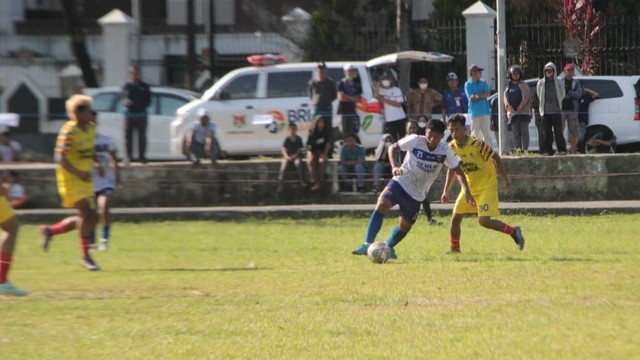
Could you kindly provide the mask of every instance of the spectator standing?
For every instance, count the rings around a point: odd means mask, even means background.
[[[373,182],[374,192],[379,193],[384,187],[382,183],[384,177],[391,178],[391,164],[389,160],[388,150],[390,146],[394,143],[393,137],[389,134],[383,134],[383,135],[375,151],[375,163],[373,169]]]
[[[16,141],[11,139],[11,132],[5,132],[0,135],[0,161],[5,162],[12,162],[19,161],[21,156],[22,148],[20,144]]]
[[[22,208],[26,206],[29,200],[25,190],[24,186],[18,183],[18,175],[17,171],[11,170],[6,173],[4,187],[7,192],[7,199],[13,209]]]
[[[327,130],[331,132],[332,126],[332,103],[337,97],[337,90],[335,80],[327,76],[327,68],[325,63],[322,62],[317,64],[317,79],[310,80],[308,90],[312,102],[313,110],[313,120],[318,116],[323,116]],[[312,124],[312,129],[315,124]]]
[[[126,83],[122,90],[123,94],[126,120],[125,129],[125,135],[127,158],[127,162],[132,161],[133,151],[133,133],[137,131],[138,145],[138,161],[146,163],[147,127],[148,123],[147,110],[151,102],[151,91],[149,85],[142,80],[139,68],[136,66],[131,66],[129,70],[130,82]]]
[[[570,63],[564,66],[565,78],[564,84],[565,92],[565,96],[562,101],[562,111],[563,121],[566,121],[569,131],[570,146],[569,153],[574,154],[576,153],[579,140],[578,119],[579,105],[580,99],[583,93],[581,83],[573,78],[575,70],[575,65]]]
[[[393,136],[396,142],[406,134],[405,129],[406,115],[402,106],[404,102],[404,96],[401,89],[393,84],[393,78],[388,74],[383,74],[377,90],[377,99],[382,105],[383,103],[385,118],[385,132]]]
[[[360,82],[356,80],[358,75],[357,68],[348,62],[343,68],[345,76],[338,84],[337,95],[339,101],[337,113],[342,116],[342,133],[343,137],[349,134],[357,135],[360,129],[360,120],[357,111],[357,103],[360,101],[362,93],[362,88]],[[327,131],[331,130],[331,124],[326,122],[324,126],[328,128]]]
[[[514,65],[509,68],[508,74],[510,81],[504,94],[504,104],[507,114],[508,122],[511,126],[514,140],[514,146],[515,150],[528,151],[529,145],[529,132],[528,128],[531,118],[531,99],[529,87],[526,83],[522,82],[522,77],[523,73],[522,68],[518,65]]]
[[[288,135],[284,141],[281,150],[283,157],[280,168],[278,178],[279,182],[277,191],[279,192],[283,191],[285,172],[290,165],[295,165],[301,186],[305,186],[304,177],[301,160],[303,155],[304,146],[301,137],[297,135],[297,126],[294,122],[290,122],[287,129],[288,131]]]
[[[422,76],[418,81],[418,89],[412,89],[408,92],[407,96],[409,112],[409,116],[416,119],[420,116],[425,116],[428,120],[432,118],[433,110],[435,107],[443,105],[443,95],[436,90],[428,87],[428,79]]]
[[[217,139],[215,135],[217,128],[215,122],[212,122],[207,110],[203,108],[198,110],[198,122],[194,123],[193,127],[185,136],[183,140],[183,152],[195,167],[200,164],[201,159],[211,159],[212,164],[215,165],[220,154],[220,147]]]
[[[470,102],[468,107],[472,120],[472,128],[471,130],[472,136],[484,141],[491,147],[493,146],[490,131],[490,121],[491,109],[488,100],[491,91],[489,85],[485,80],[481,78],[484,69],[473,63],[469,68],[470,78],[465,84],[465,93]]]
[[[552,62],[548,62],[544,68],[544,77],[538,81],[536,89],[539,101],[539,111],[541,115],[545,134],[544,138],[545,142],[541,147],[540,154],[545,153],[548,155],[553,155],[553,141],[555,140],[558,153],[562,155],[566,153],[566,142],[563,134],[561,109],[562,101],[565,96],[565,88],[563,83],[556,77],[556,65]]]
[[[579,143],[584,143],[585,139],[584,139],[589,121],[589,105],[599,97],[599,93],[593,90],[587,88],[583,88],[583,93],[581,97],[579,102],[578,113],[578,123],[579,139]]]
[[[344,140],[344,145],[341,151],[340,160],[337,170],[340,178],[340,183],[341,191],[351,191],[350,182],[355,175],[357,182],[357,188],[358,192],[366,192],[365,183],[366,168],[365,165],[365,150],[363,146],[357,143],[354,134],[347,134]]]
[[[443,119],[445,119],[447,115],[450,115],[458,113],[468,113],[468,99],[463,89],[459,89],[459,80],[457,74],[450,72],[447,76],[447,81],[448,89],[444,91],[443,96],[444,100],[443,113]]]
[[[320,190],[323,184],[326,172],[326,165],[332,151],[333,144],[330,132],[325,131],[325,125],[324,118],[318,115],[315,119],[315,125],[312,129],[307,140],[307,163],[312,183],[313,183],[311,190]]]
[[[8,275],[12,262],[19,226],[18,222],[15,218],[15,213],[2,193],[0,196],[0,279],[0,295],[24,296],[28,295],[28,291],[19,288],[12,284],[8,279]]]

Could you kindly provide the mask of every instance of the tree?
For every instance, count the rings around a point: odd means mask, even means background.
[[[97,81],[91,62],[89,55],[86,49],[85,42],[84,30],[81,25],[77,9],[77,5],[74,0],[60,0],[64,11],[64,19],[72,50],[77,62],[83,73],[83,80],[86,87],[98,87]]]
[[[600,16],[594,9],[594,0],[558,0],[558,6],[560,13],[560,20],[566,31],[569,39],[578,39],[581,44],[580,50],[577,58],[579,66],[583,74],[594,74],[598,72],[600,56],[600,50],[598,40],[598,36],[601,29]]]

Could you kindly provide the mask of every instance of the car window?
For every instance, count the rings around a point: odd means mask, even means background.
[[[622,97],[623,93],[616,81],[612,80],[599,80],[585,79],[580,81],[583,88],[587,88],[593,90],[599,94],[599,99],[613,98]]]
[[[327,72],[328,77],[332,78],[336,83],[339,82],[343,77],[344,79],[344,73],[343,69],[339,68],[329,68]]]
[[[114,103],[118,94],[114,92],[110,92],[108,93],[103,93],[96,95],[93,99],[93,103],[92,107],[95,111],[100,112],[112,112],[114,107]]]
[[[312,71],[291,71],[289,72],[276,72],[268,74],[267,83],[267,98],[296,97],[307,96],[308,92],[308,84],[312,77]]]
[[[174,116],[177,109],[187,103],[188,101],[179,97],[170,95],[163,95],[158,96],[159,100],[159,112],[158,110],[159,115],[170,116]]]
[[[234,79],[222,90],[223,94],[223,98],[228,99],[234,100],[239,99],[249,99],[256,98],[257,85],[258,81],[258,74],[247,74]]]

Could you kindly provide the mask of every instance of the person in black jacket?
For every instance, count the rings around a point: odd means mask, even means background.
[[[147,109],[151,102],[151,91],[149,85],[142,81],[139,68],[136,66],[131,66],[129,72],[131,81],[126,83],[122,89],[124,102],[126,120],[125,129],[125,137],[127,157],[126,163],[132,160],[133,146],[133,135],[134,129],[137,133],[138,141],[138,161],[146,163],[145,152],[146,154],[148,116]]]

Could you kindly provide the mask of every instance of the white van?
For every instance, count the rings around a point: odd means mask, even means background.
[[[276,155],[281,154],[281,147],[286,135],[286,123],[295,122],[298,126],[298,135],[302,137],[305,144],[311,122],[312,106],[308,93],[308,82],[316,77],[317,63],[310,62],[246,67],[229,72],[213,85],[200,99],[193,101],[177,110],[175,119],[171,125],[171,147],[174,154],[180,154],[182,150],[182,138],[197,119],[197,112],[201,107],[208,110],[217,126],[217,136],[221,147],[229,156]],[[361,124],[359,136],[363,146],[368,149],[376,148],[383,130],[385,119],[374,96],[374,87],[377,75],[376,67],[391,67],[398,61],[452,62],[453,57],[443,54],[408,51],[395,54],[391,54],[365,62],[349,62],[357,68],[363,92],[361,101],[357,106]],[[344,77],[343,67],[346,62],[326,62],[328,76],[337,82]],[[338,128],[341,124],[340,117],[336,115],[337,99],[334,103],[333,127]]]

